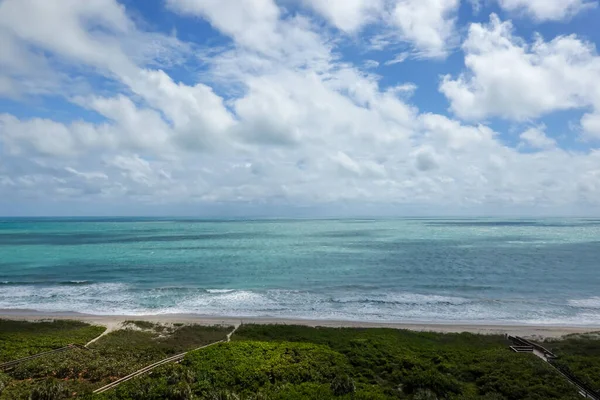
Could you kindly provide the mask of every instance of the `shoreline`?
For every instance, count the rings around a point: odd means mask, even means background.
[[[46,320],[75,320],[105,326],[112,330],[129,320],[144,321],[167,324],[178,323],[208,325],[225,325],[236,326],[240,324],[279,325],[299,325],[313,327],[346,328],[383,328],[400,329],[423,332],[458,333],[467,332],[477,334],[509,334],[528,337],[547,338],[556,338],[571,334],[594,332],[600,332],[600,326],[550,325],[517,324],[453,322],[418,322],[414,321],[398,322],[353,321],[308,319],[269,317],[248,317],[208,316],[196,314],[166,314],[144,315],[96,315],[73,312],[42,312],[34,310],[15,309],[11,310],[0,309],[0,319],[33,321]]]

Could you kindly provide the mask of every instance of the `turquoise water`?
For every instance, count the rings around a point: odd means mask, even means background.
[[[32,309],[44,311],[73,311],[97,314],[143,314],[188,313],[225,316],[259,316],[371,321],[415,321],[600,325],[600,220],[586,219],[499,220],[485,219],[307,220],[224,221],[160,219],[2,219],[0,223],[0,309]]]

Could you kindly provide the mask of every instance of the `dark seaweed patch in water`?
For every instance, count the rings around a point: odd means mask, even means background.
[[[425,225],[434,226],[446,226],[469,227],[469,226],[476,227],[495,227],[518,226],[539,226],[539,223],[535,221],[439,221],[437,222],[429,222]]]
[[[38,281],[29,281],[23,280],[25,281],[0,281],[0,285],[11,286],[35,285],[52,286],[69,286],[90,285],[96,283],[89,280],[79,280],[57,281],[48,280]]]
[[[458,305],[463,305],[475,302],[471,301],[459,299],[455,301],[448,300],[440,296],[438,299],[434,297],[430,298],[425,297],[420,301],[399,300],[399,301],[394,300],[374,299],[367,298],[361,299],[344,300],[336,299],[330,299],[330,303],[341,304],[363,304],[390,305],[416,307],[426,305],[453,306]]]
[[[490,237],[480,236],[482,237],[471,238],[467,241],[463,240],[441,239],[406,239],[391,241],[363,241],[336,243],[336,246],[341,246],[346,248],[375,250],[394,251],[411,250],[417,248],[424,248],[428,249],[433,245],[439,248],[464,247],[466,246],[475,245],[479,247],[484,246],[515,242],[536,242],[540,238],[530,237],[525,237],[514,235],[506,235],[508,236]]]
[[[161,247],[161,251],[165,250],[170,251],[200,251],[198,250],[207,251],[219,251],[242,250],[252,250],[256,247],[245,245],[247,246],[241,246],[236,244],[232,244],[228,246],[221,246],[223,245],[215,246],[204,246],[200,245],[196,246],[183,246],[165,247]],[[148,251],[156,251],[156,249],[148,249]]]
[[[42,234],[20,233],[0,234],[0,245],[10,246],[19,245],[53,245],[60,246],[77,245],[100,244],[137,243],[152,242],[167,242],[190,241],[217,240],[237,239],[252,238],[258,234],[250,232],[245,233],[241,232],[233,232],[231,233],[212,233],[181,235],[173,235],[137,236],[113,234],[89,233],[82,233],[56,234],[48,233]],[[259,234],[263,237],[268,234],[262,232]]]
[[[417,288],[428,289],[442,290],[463,291],[486,291],[495,289],[497,287],[485,285],[477,285],[455,284],[422,284],[420,285],[416,285]]]
[[[591,226],[600,226],[600,221],[592,220],[582,220],[579,222],[565,222],[533,221],[472,221],[458,220],[456,221],[443,221],[427,222],[426,225],[431,226],[444,226],[467,227],[512,227],[510,226],[519,227],[541,227],[564,228]]]
[[[377,229],[369,230],[345,231],[333,231],[314,234],[311,233],[307,235],[313,237],[332,238],[359,238],[370,237],[382,232],[384,232],[387,230]]]

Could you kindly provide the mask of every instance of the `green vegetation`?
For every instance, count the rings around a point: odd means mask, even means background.
[[[30,322],[20,321],[0,320],[0,363],[9,361],[52,350],[63,347],[71,343],[83,345],[95,337],[99,336],[106,329],[103,327],[93,326],[77,321],[59,320],[51,322]]]
[[[582,335],[578,334],[574,335],[570,335],[560,340],[547,340],[543,345],[556,354],[559,358],[554,362],[571,373],[598,392],[600,392],[600,332]]]
[[[224,339],[231,327],[206,327],[197,325],[174,327],[159,325],[148,325],[126,324],[125,329],[109,333],[90,345],[90,350],[78,348],[67,351],[48,355],[22,363],[3,373],[10,378],[4,385],[4,389],[0,395],[0,399],[27,399],[31,398],[48,399],[61,399],[69,397],[90,397],[93,390],[159,360]],[[36,345],[35,336],[28,337],[28,341],[20,341],[29,354],[35,353]],[[24,325],[26,333],[32,331],[32,327]],[[56,347],[62,347],[61,341]],[[3,324],[0,329],[3,333]]]
[[[133,320],[129,320],[124,322],[123,326],[128,326],[132,325],[145,330],[152,330],[161,329],[161,325],[146,321]]]
[[[168,366],[157,372],[133,382],[124,384],[106,397],[113,399],[154,399],[173,398],[175,393],[187,393],[202,398],[286,399],[329,398],[335,395],[356,398],[373,398],[361,387],[357,388],[349,375],[352,369],[345,356],[324,346],[302,343],[235,342],[211,347],[204,350],[188,354],[182,364],[177,366]]]
[[[155,324],[141,321],[128,321],[121,330],[105,335],[87,349],[78,348],[25,362],[8,371],[0,372],[0,399],[35,399],[54,400],[72,398],[113,400],[161,399],[174,400],[207,399],[213,400],[316,399],[322,400],[401,399],[423,400],[442,399],[516,400],[579,399],[577,391],[548,365],[531,354],[517,354],[510,351],[505,337],[467,334],[422,333],[389,329],[318,328],[278,325],[268,326],[246,325],[239,328],[230,343],[223,343],[188,353],[181,363],[164,365],[145,375],[127,382],[101,395],[92,395],[93,390],[161,359],[224,339],[232,327],[211,327]],[[599,377],[600,343],[596,336],[580,336],[544,343],[562,357],[558,359],[579,377],[597,385]],[[29,354],[39,347],[32,335],[36,331],[27,323],[21,323],[24,335],[19,335],[15,324],[0,325],[0,338],[13,338],[1,344],[17,353]],[[62,328],[45,326],[42,337],[73,337],[74,325],[65,324]],[[80,324],[77,329],[89,329],[88,325]],[[83,343],[91,338],[81,336]],[[56,348],[64,342],[57,341]]]
[[[494,399],[578,399],[576,391],[552,369],[530,354],[517,354],[509,351],[504,337],[467,334],[456,334],[423,333],[385,329],[312,328],[297,326],[269,326],[247,325],[237,331],[234,340],[246,340],[308,342],[323,345],[346,356],[352,368],[351,376],[357,384],[377,385],[388,398]]]

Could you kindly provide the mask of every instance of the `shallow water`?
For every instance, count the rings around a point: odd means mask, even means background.
[[[522,220],[472,219],[318,220],[221,221],[172,219],[2,219],[0,223],[0,309],[34,309],[42,311],[74,311],[97,314],[134,314],[191,313],[228,316],[261,316],[343,320],[561,324],[600,325],[600,219],[542,219]]]

